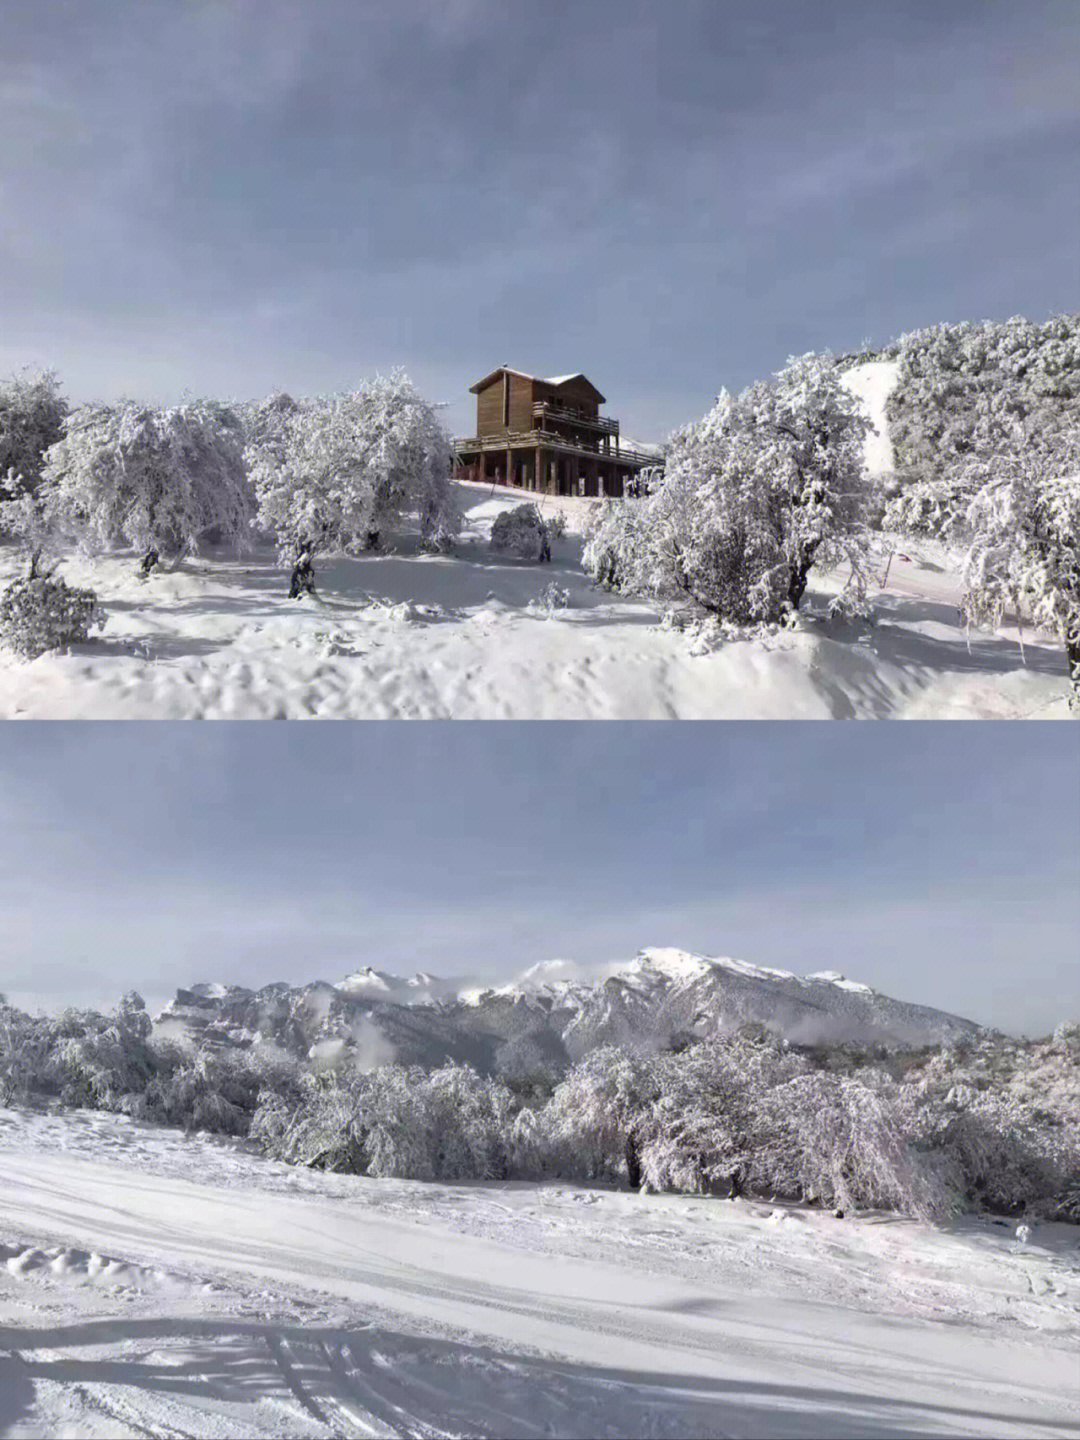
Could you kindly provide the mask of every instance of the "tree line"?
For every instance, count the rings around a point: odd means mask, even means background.
[[[346,1173],[427,1180],[566,1179],[657,1191],[786,1199],[841,1209],[882,1208],[934,1223],[971,1209],[1080,1222],[1080,1025],[1064,1026],[1037,1043],[993,1035],[908,1053],[846,1046],[798,1047],[757,1025],[645,1055],[604,1045],[562,1072],[541,1065],[496,1077],[459,1065],[360,1068],[346,1046],[321,1046],[302,1061],[265,1042],[242,1048],[200,1045],[155,1032],[140,997],[130,993],[111,1015],[71,1010],[58,1017],[32,1016],[0,1004],[0,1103],[99,1108],[150,1122],[243,1137],[277,1160]]]

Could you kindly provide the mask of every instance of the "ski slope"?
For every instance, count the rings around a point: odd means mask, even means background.
[[[0,1111],[0,1435],[304,1436],[894,1436],[939,1435],[1064,1436],[1080,1428],[1080,1253],[1073,1227],[1043,1226],[1025,1246],[1007,1228],[977,1221],[947,1234],[879,1215],[845,1220],[795,1207],[534,1184],[446,1186],[317,1174],[262,1160],[240,1144],[156,1129],[96,1113],[46,1117]]]

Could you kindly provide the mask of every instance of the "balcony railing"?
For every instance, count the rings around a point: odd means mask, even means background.
[[[552,431],[536,429],[525,432],[508,432],[502,435],[479,437],[455,437],[452,443],[456,453],[463,451],[500,451],[527,446],[558,450],[595,460],[627,463],[637,466],[660,464],[658,455],[621,445],[616,449],[613,445],[610,451],[579,445]]]
[[[576,425],[593,429],[609,435],[617,435],[619,431],[619,422],[613,419],[590,415],[578,409],[546,401],[534,402],[533,409],[534,418],[541,419],[563,420]]]

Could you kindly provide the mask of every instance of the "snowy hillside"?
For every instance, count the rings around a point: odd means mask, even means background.
[[[894,467],[894,457],[886,413],[886,404],[897,382],[900,362],[893,360],[866,362],[845,372],[842,378],[844,384],[862,402],[867,417],[873,426],[873,432],[867,436],[864,448],[867,471],[874,479],[890,474]]]
[[[543,1062],[561,1069],[603,1043],[648,1052],[683,1037],[704,1038],[755,1021],[800,1044],[850,1043],[919,1046],[948,1042],[980,1030],[974,1023],[933,1009],[892,999],[832,971],[804,977],[725,958],[709,958],[674,949],[645,949],[630,962],[591,972],[559,960],[530,968],[514,981],[486,989],[473,980],[441,981],[425,973],[406,980],[366,966],[335,985],[321,983],[292,988],[280,983],[257,990],[206,984],[180,991],[158,1018],[158,1024],[182,1024],[191,1037],[242,1046],[268,1040],[299,1056],[334,1041],[361,1054],[374,1044],[381,1064],[389,1059],[431,1067],[450,1061],[470,1064],[487,1073]]]
[[[101,636],[28,662],[0,650],[0,718],[343,718],[572,719],[1067,718],[1068,684],[1060,644],[1025,628],[1023,654],[1011,619],[998,633],[965,633],[958,616],[959,582],[938,544],[907,544],[891,564],[883,549],[872,628],[828,619],[825,613],[844,576],[812,574],[799,629],[767,636],[710,642],[662,625],[664,605],[596,590],[580,567],[581,531],[596,502],[543,497],[543,514],[565,513],[570,533],[554,544],[552,564],[532,565],[488,550],[491,523],[499,513],[533,499],[461,484],[466,530],[453,555],[420,554],[413,536],[388,553],[330,560],[318,567],[318,600],[289,601],[287,576],[268,547],[243,560],[216,551],[142,582],[134,555],[65,562],[62,572],[71,584],[93,586],[110,616]],[[0,544],[0,586],[20,570],[14,547]],[[565,606],[544,600],[553,584]]]
[[[1041,1225],[1024,1244],[1011,1226],[971,1219],[943,1232],[878,1214],[858,1224],[792,1204],[636,1194],[547,1182],[458,1187],[320,1173],[261,1159],[245,1146],[85,1112],[50,1117],[0,1109],[0,1434],[12,1440],[51,1436],[299,1437],[714,1436],[849,1437],[956,1436],[1064,1437],[1080,1428],[1076,1357],[1080,1311],[1080,1261],[1074,1226]]]

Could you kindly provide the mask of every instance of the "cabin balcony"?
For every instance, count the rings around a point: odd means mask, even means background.
[[[527,432],[508,431],[504,434],[455,438],[452,443],[455,453],[496,452],[522,448],[541,448],[634,467],[658,464],[658,457],[654,454],[623,446],[606,450],[595,446],[578,444],[551,430],[535,429]]]
[[[577,427],[593,429],[602,434],[618,436],[619,431],[619,421],[612,419],[589,415],[576,408],[549,401],[540,401],[533,404],[533,418],[542,422],[546,420],[565,421]]]

